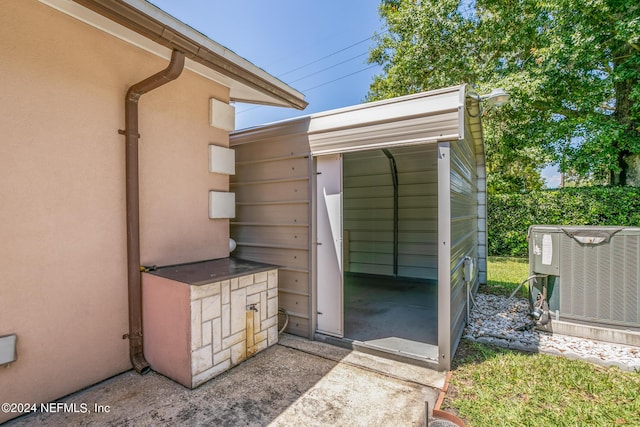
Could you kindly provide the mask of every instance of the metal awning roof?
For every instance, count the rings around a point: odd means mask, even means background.
[[[253,134],[255,138],[267,138],[292,132],[299,132],[302,126],[309,144],[310,152],[313,156],[430,143],[462,140],[468,135],[476,146],[479,153],[484,153],[484,146],[481,123],[480,101],[478,95],[472,92],[467,84],[450,87],[327,111],[235,131],[232,135]]]
[[[289,107],[304,109],[307,105],[302,93],[292,88],[260,68],[163,11],[146,0],[39,0],[43,3],[123,40],[168,60],[174,48],[186,53],[186,68],[222,85],[230,88],[230,97],[232,101]]]

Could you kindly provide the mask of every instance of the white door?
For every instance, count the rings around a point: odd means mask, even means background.
[[[317,157],[317,184],[316,189],[317,223],[317,328],[319,332],[339,337],[343,337],[343,279],[342,256],[342,156],[338,154]]]

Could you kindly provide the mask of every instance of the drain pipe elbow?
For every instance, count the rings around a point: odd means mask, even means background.
[[[173,50],[169,65],[163,70],[131,86],[127,92],[125,102],[125,130],[121,133],[125,135],[126,157],[126,205],[127,227],[127,261],[128,283],[129,319],[129,332],[126,336],[130,341],[130,360],[135,370],[142,375],[150,372],[150,366],[144,357],[143,344],[142,305],[140,245],[139,188],[138,145],[138,101],[142,95],[176,79],[181,73],[184,67],[185,54],[177,50]]]

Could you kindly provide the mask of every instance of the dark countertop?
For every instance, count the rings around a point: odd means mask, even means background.
[[[216,259],[176,265],[161,267],[147,273],[161,277],[185,283],[191,285],[202,285],[265,271],[277,269],[277,266],[258,262],[229,257],[229,258]]]

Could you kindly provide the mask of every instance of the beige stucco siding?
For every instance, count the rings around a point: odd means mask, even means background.
[[[117,133],[124,125],[124,96],[129,86],[166,67],[167,62],[33,0],[11,0],[3,2],[0,17],[0,112],[0,325],[0,335],[18,334],[18,360],[1,371],[0,402],[30,402],[49,401],[130,368],[127,341],[121,338],[128,330],[127,299],[124,158],[124,137]],[[141,246],[143,264],[167,264],[228,256],[228,220],[208,220],[208,190],[228,191],[228,177],[208,173],[208,144],[228,146],[228,134],[208,126],[208,98],[228,99],[228,90],[186,70],[177,80],[140,98]],[[8,418],[6,414],[0,414],[0,423]]]

